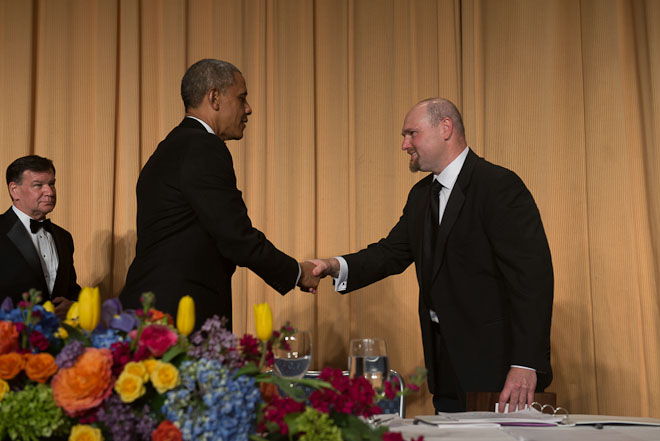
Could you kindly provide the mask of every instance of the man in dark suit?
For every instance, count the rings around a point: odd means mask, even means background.
[[[22,299],[22,294],[32,288],[41,291],[43,298],[52,300],[57,315],[62,318],[66,315],[67,310],[80,291],[73,262],[74,247],[72,237],[67,231],[52,223],[46,217],[54,208],[56,203],[55,170],[51,160],[34,155],[18,158],[7,167],[6,177],[9,193],[14,205],[0,216],[0,297],[10,296],[15,304]]]
[[[436,98],[420,102],[409,111],[404,121],[402,150],[410,154],[410,170],[432,173],[413,186],[399,221],[385,238],[356,253],[332,259],[316,260],[314,274],[335,276],[337,291],[348,292],[403,271],[414,261],[420,290],[419,314],[429,386],[437,411],[465,411],[465,396],[468,391],[500,392],[500,407],[531,404],[535,390],[541,391],[550,384],[552,377],[550,362],[550,330],[553,295],[553,272],[549,248],[536,204],[524,184],[515,173],[486,161],[473,153],[467,145],[461,115],[449,100]]]
[[[228,317],[231,330],[231,277],[237,265],[248,267],[282,295],[297,286],[313,293],[320,279],[310,274],[314,265],[309,262],[300,263],[279,250],[258,230],[252,226],[241,193],[237,188],[232,158],[224,141],[241,139],[251,110],[247,100],[246,83],[240,71],[228,62],[206,59],[192,65],[182,78],[181,93],[187,116],[159,145],[142,170],[137,185],[137,242],[135,259],[129,269],[121,299],[125,306],[137,308],[142,292],[153,291],[156,295],[158,309],[175,315],[180,297],[190,295],[195,299],[196,327],[215,314]]]

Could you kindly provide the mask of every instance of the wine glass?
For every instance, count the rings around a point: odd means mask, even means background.
[[[310,333],[306,331],[297,330],[291,335],[283,337],[282,344],[277,347],[273,348],[275,370],[280,377],[289,378],[295,378],[299,379],[303,377],[307,371],[310,365],[312,357],[312,349]]]
[[[364,338],[350,340],[350,347],[348,361],[349,374],[351,378],[364,377],[371,383],[374,389],[382,389],[384,382],[388,379],[389,373],[389,365],[385,340],[377,338]]]

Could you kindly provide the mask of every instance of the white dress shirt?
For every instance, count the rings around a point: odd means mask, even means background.
[[[17,216],[28,232],[39,257],[49,292],[49,298],[53,290],[59,264],[59,260],[55,243],[53,236],[42,227],[37,233],[32,233],[30,227],[30,221],[31,217],[12,205],[12,208]]]

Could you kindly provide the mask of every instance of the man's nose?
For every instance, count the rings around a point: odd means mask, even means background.
[[[245,105],[245,111],[246,115],[251,115],[252,113],[252,109],[248,102],[246,100]]]

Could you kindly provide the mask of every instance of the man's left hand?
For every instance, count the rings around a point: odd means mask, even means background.
[[[534,394],[537,381],[536,371],[517,367],[511,367],[507,375],[504,387],[500,394],[499,399],[498,412],[504,412],[506,403],[509,403],[509,412],[516,411],[516,405],[518,410],[524,409],[525,405],[530,406],[534,399]]]
[[[60,320],[64,320],[69,309],[73,302],[67,298],[61,297],[55,297],[52,301],[55,307],[55,314]]]

